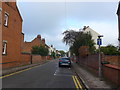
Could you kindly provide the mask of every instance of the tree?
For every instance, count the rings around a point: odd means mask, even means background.
[[[33,46],[31,52],[33,54],[35,54],[43,56],[47,56],[49,52],[50,51],[46,48],[44,47],[46,46]]]
[[[66,53],[62,50],[59,51],[62,57],[65,56]]]
[[[106,55],[120,55],[120,53],[117,49],[117,47],[116,47],[111,44],[110,44],[105,47],[101,47],[101,52],[102,52]]]
[[[89,52],[92,53],[95,51],[95,45],[94,47],[95,44],[93,39],[92,41],[92,37],[90,33],[83,33],[82,31],[78,31],[70,30],[71,31],[65,30],[67,31],[63,32],[64,37],[63,38],[63,42],[67,44],[65,45],[69,45],[70,46],[70,50],[73,54],[74,52],[77,57],[79,54],[78,49],[82,46],[89,46]]]
[[[55,59],[56,57],[55,52],[53,51],[50,56]]]

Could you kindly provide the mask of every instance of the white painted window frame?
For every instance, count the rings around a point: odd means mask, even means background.
[[[2,55],[3,53],[3,55],[7,54],[7,41],[5,40],[3,40],[3,46],[4,44],[3,49]]]
[[[0,11],[2,11],[2,8],[0,8]]]
[[[0,8],[0,25],[2,22],[2,8]]]
[[[7,28],[8,24],[9,14],[6,12],[5,11],[4,18],[4,26],[6,26]]]

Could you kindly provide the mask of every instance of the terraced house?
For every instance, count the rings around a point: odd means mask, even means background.
[[[0,2],[1,7],[2,19],[2,62],[0,62],[0,64],[1,64],[3,68],[7,68],[17,66],[20,64],[21,56],[21,48],[22,32],[22,21],[23,21],[18,9],[17,4],[16,6],[16,2]]]

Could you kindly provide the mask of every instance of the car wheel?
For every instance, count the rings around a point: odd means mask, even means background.
[[[71,68],[71,65],[68,66]]]
[[[59,66],[60,67],[61,67],[60,63]]]

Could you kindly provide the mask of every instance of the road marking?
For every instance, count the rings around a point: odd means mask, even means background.
[[[74,83],[77,89],[78,89],[78,86],[75,80],[74,76],[72,76]]]
[[[3,76],[0,77],[0,79],[3,78],[13,75],[26,71],[31,69],[33,68],[30,68],[26,69],[19,71],[13,73]]]
[[[77,89],[78,89],[78,86],[75,80],[75,78],[76,77],[72,76],[74,83]]]
[[[82,87],[79,81],[75,75],[75,78],[78,84],[81,89],[82,90]]]
[[[78,90],[83,90],[81,85],[79,81],[76,76],[72,76],[74,83],[77,89]]]

